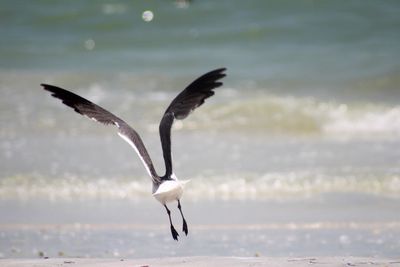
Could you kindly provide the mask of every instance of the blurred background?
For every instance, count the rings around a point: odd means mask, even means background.
[[[1,1],[0,9],[0,257],[115,257],[128,258],[205,255],[232,256],[338,256],[342,255],[396,257],[400,249],[400,59],[400,3],[396,1],[327,1],[323,0],[275,1],[184,1],[40,1]],[[151,195],[151,183],[137,155],[116,133],[112,127],[105,127],[78,115],[41,89],[40,83],[50,83],[73,91],[108,109],[125,120],[140,133],[160,174],[165,170],[157,128],[160,118],[170,101],[193,80],[206,72],[219,67],[227,67],[227,76],[214,96],[183,122],[176,122],[172,135],[175,174],[181,179],[191,179],[181,202],[189,224],[189,237],[182,236],[178,244],[171,239],[166,211]],[[176,228],[180,229],[181,220],[174,203],[170,204]]]

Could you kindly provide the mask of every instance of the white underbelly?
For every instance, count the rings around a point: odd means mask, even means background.
[[[179,181],[172,180],[168,180],[168,181],[163,182],[153,194],[153,195],[157,200],[163,204],[165,204],[169,202],[175,201],[181,198],[183,191],[183,185],[184,184]]]

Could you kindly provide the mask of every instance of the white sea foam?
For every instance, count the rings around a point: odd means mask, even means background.
[[[298,135],[317,134],[327,136],[336,136],[359,137],[360,135],[377,137],[400,136],[400,106],[396,105],[365,103],[343,103],[335,101],[323,101],[308,97],[301,98],[277,96],[261,94],[245,98],[239,97],[228,103],[206,107],[207,111],[200,114],[194,114],[191,120],[183,124],[184,129],[214,128],[231,130],[264,132],[270,134]]]
[[[324,133],[333,134],[349,134],[354,135],[358,134],[379,135],[386,135],[384,134],[400,136],[400,105],[395,107],[372,108],[363,112],[356,110],[350,110],[347,108],[336,110],[330,113],[330,119],[322,128]]]
[[[220,175],[194,178],[190,184],[185,188],[184,197],[193,200],[220,199],[277,199],[281,200],[308,197],[323,193],[364,193],[380,195],[388,197],[398,197],[400,193],[400,176],[395,174],[384,174],[380,175],[364,174],[357,175],[353,174],[339,174],[335,175],[321,173],[316,175],[309,172],[268,173],[258,176],[248,174],[234,175]],[[48,199],[54,201],[60,200],[95,199],[133,199],[151,198],[151,183],[146,179],[135,180],[129,179],[111,179],[101,178],[94,180],[89,180],[71,176],[57,179],[38,177],[15,176],[0,180],[0,199],[19,199],[23,200],[36,199]]]
[[[323,100],[312,97],[301,97],[274,95],[267,88],[244,89],[238,83],[232,87],[219,88],[215,97],[206,100],[206,104],[201,107],[201,111],[196,111],[175,130],[207,130],[211,129],[250,133],[255,132],[269,134],[338,136],[357,137],[361,135],[377,138],[391,136],[400,137],[400,106],[392,103],[376,103],[366,100],[356,103],[343,100]],[[150,131],[157,131],[160,116],[173,98],[187,82],[168,78],[162,75],[156,75],[123,73],[116,75],[51,74],[47,79],[44,74],[24,75],[25,79],[18,83],[18,73],[0,73],[5,84],[12,84],[11,88],[5,87],[0,88],[4,97],[0,99],[0,104],[3,108],[0,117],[4,121],[12,121],[12,123],[4,123],[0,129],[0,136],[15,135],[22,132],[31,134],[53,132],[70,133],[73,129],[84,132],[93,131],[98,133],[100,128],[95,128],[85,120],[73,120],[65,108],[59,108],[60,103],[35,91],[22,91],[21,88],[45,81],[52,83],[58,80],[75,81],[76,85],[67,82],[68,88],[92,101],[101,105],[135,125],[135,129],[146,129]]]

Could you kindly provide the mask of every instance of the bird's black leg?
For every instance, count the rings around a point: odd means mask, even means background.
[[[178,198],[178,208],[180,211],[183,221],[183,226],[182,230],[187,236],[188,234],[188,229],[187,224],[182,211],[180,201]]]
[[[168,214],[170,223],[170,227],[172,236],[174,240],[178,241],[178,237],[179,235],[175,229],[172,223],[171,217],[170,213],[171,213],[167,206],[166,205],[165,203],[164,206]]]

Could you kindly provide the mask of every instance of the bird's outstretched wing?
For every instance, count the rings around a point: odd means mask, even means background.
[[[193,111],[204,103],[205,99],[214,95],[213,89],[219,87],[224,83],[217,81],[226,76],[225,72],[227,68],[221,68],[208,72],[194,81],[181,92],[171,103],[166,110],[160,123],[159,128],[164,160],[165,161],[166,171],[164,178],[167,179],[173,174],[172,166],[171,143],[171,129],[174,119],[183,120]]]
[[[74,109],[78,113],[106,125],[112,124],[118,127],[118,135],[132,146],[139,156],[149,174],[155,182],[160,182],[160,179],[156,173],[150,157],[140,137],[136,131],[127,124],[127,123],[110,112],[99,106],[82,97],[64,89],[54,86],[46,84],[41,84],[45,90],[51,92],[53,97],[61,99],[64,104]]]

